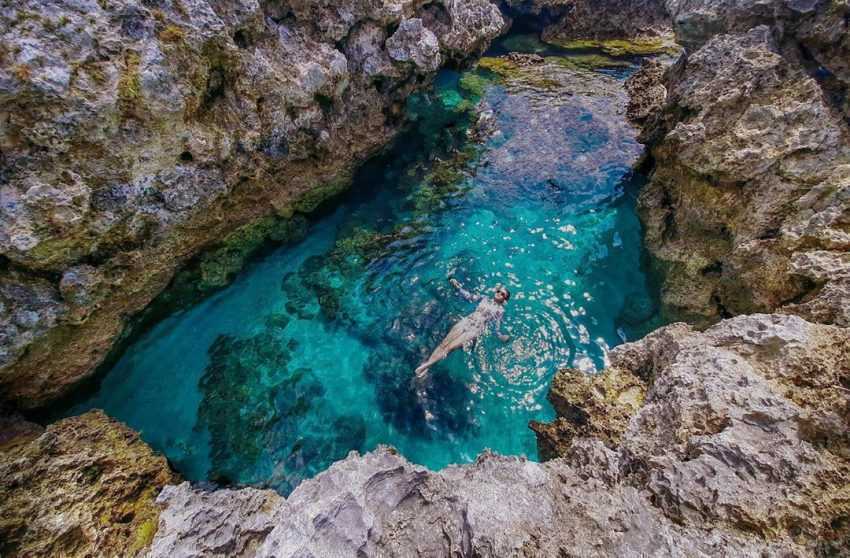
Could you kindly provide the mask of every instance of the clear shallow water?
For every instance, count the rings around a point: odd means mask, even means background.
[[[652,298],[641,270],[640,228],[632,204],[640,180],[628,171],[641,151],[623,117],[625,98],[619,83],[632,69],[621,64],[595,71],[579,69],[566,58],[552,58],[532,69],[501,77],[489,72],[441,73],[433,93],[412,99],[410,108],[418,122],[389,155],[364,167],[351,193],[333,213],[313,223],[304,242],[276,250],[248,267],[231,286],[192,308],[167,318],[137,340],[103,379],[98,392],[69,411],[72,415],[97,406],[136,429],[189,479],[270,486],[284,493],[353,450],[368,451],[380,443],[393,444],[409,459],[432,468],[473,460],[484,448],[536,458],[535,438],[526,423],[554,417],[545,397],[551,377],[559,367],[574,366],[591,372],[603,368],[609,348],[637,334],[653,316]],[[446,281],[455,276],[470,290],[484,292],[500,282],[512,290],[503,328],[512,337],[506,344],[488,335],[467,352],[459,351],[431,370],[422,401],[411,382],[413,368],[429,354],[456,320],[473,310]],[[478,111],[485,114],[486,139],[478,145],[466,131]]]

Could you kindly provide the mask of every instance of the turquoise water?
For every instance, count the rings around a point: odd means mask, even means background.
[[[73,414],[97,407],[132,426],[188,479],[274,487],[283,494],[352,450],[367,451],[382,443],[392,444],[413,461],[434,468],[473,460],[484,448],[536,458],[535,438],[526,423],[554,417],[545,395],[556,369],[571,365],[591,373],[604,367],[609,348],[638,335],[653,314],[654,303],[641,267],[640,228],[634,210],[634,196],[641,179],[629,171],[641,151],[624,119],[623,79],[633,68],[620,62],[590,72],[561,55],[522,71],[502,76],[486,71],[442,72],[432,92],[411,99],[409,108],[416,122],[390,153],[368,164],[356,177],[352,193],[310,226],[308,237],[297,245],[278,248],[246,268],[228,288],[154,326],[129,347],[92,396],[69,411]],[[432,368],[422,392],[416,393],[411,372],[433,349],[456,320],[474,309],[447,282],[453,276],[470,290],[485,293],[500,282],[513,291],[502,328],[512,337],[504,344],[491,334]]]

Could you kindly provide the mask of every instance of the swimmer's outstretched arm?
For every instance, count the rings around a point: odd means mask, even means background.
[[[449,281],[458,291],[461,296],[465,299],[470,302],[475,302],[479,301],[483,298],[482,295],[476,293],[472,293],[463,288],[462,284],[457,280],[453,278],[450,278]]]

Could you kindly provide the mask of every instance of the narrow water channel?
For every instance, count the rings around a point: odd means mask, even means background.
[[[484,449],[536,458],[535,438],[526,423],[553,417],[545,394],[557,368],[571,365],[591,373],[604,367],[609,348],[638,335],[654,316],[653,298],[641,267],[641,234],[633,203],[641,178],[630,171],[641,150],[626,120],[623,81],[637,63],[591,52],[565,53],[523,36],[511,36],[499,43],[476,70],[441,73],[432,91],[409,100],[415,123],[389,154],[367,164],[358,175],[351,193],[329,214],[312,223],[303,242],[275,250],[246,268],[232,285],[190,309],[175,314],[154,326],[129,347],[91,396],[68,411],[72,415],[96,407],[134,427],[188,479],[268,486],[285,493],[353,450],[367,451],[384,442],[395,446],[410,460],[434,468],[472,460]],[[491,334],[431,369],[423,400],[411,382],[413,371],[458,319],[474,309],[448,283],[451,276],[481,294],[501,283],[512,291],[502,329],[511,336],[505,344]],[[504,57],[511,51],[535,52],[542,58]]]

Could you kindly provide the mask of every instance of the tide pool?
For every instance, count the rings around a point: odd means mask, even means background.
[[[98,391],[68,411],[72,415],[97,407],[134,428],[188,479],[272,487],[285,494],[352,450],[369,451],[379,444],[391,444],[412,461],[434,468],[473,460],[483,449],[537,458],[535,439],[527,423],[554,417],[545,395],[552,377],[559,367],[571,366],[593,373],[604,367],[609,349],[640,334],[655,318],[654,298],[641,267],[641,233],[633,202],[642,179],[630,170],[641,151],[626,120],[623,80],[635,67],[632,60],[589,61],[587,52],[573,56],[547,48],[535,61],[486,58],[477,70],[440,73],[433,90],[409,100],[414,124],[389,153],[367,164],[357,175],[351,191],[331,212],[311,223],[305,241],[277,249],[249,265],[230,286],[188,310],[171,315],[140,336],[103,378]],[[421,394],[412,383],[413,372],[458,319],[475,309],[448,284],[454,276],[471,291],[489,294],[498,283],[512,290],[502,329],[511,337],[505,344],[491,334],[432,368]],[[496,55],[527,47],[515,38],[494,48]]]

